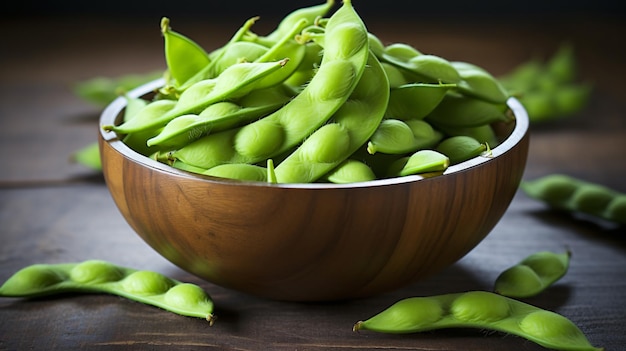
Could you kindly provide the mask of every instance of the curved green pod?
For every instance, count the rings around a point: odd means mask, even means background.
[[[418,119],[423,119],[435,109],[442,101],[449,90],[455,88],[457,84],[440,84],[418,83],[409,83],[391,89],[388,106],[385,115],[386,118],[394,118],[403,120]]]
[[[197,115],[193,114],[176,117],[166,125],[159,134],[147,140],[147,146],[157,146],[170,149],[177,149],[194,141],[205,135],[244,125],[277,110],[285,104],[291,98],[286,94],[269,87],[268,90],[259,90],[249,93],[250,97],[245,97],[237,104],[223,101],[210,105]]]
[[[88,260],[83,262],[51,264],[36,264],[23,268],[12,275],[0,288],[0,297],[36,297],[47,296],[65,293],[101,293],[115,295],[145,304],[154,306],[181,315],[206,319],[211,325],[215,319],[213,312],[214,306],[210,296],[199,286],[174,280],[156,272],[144,270],[138,270],[113,264],[109,262],[100,260]]]
[[[208,53],[197,43],[186,36],[172,30],[170,26],[170,19],[164,16],[161,21],[161,31],[164,38],[164,42],[165,56],[169,74],[176,86],[179,86],[199,72],[211,62]]]
[[[332,170],[354,153],[372,136],[382,121],[389,95],[388,81],[383,69],[375,55],[370,54],[364,73],[350,97],[344,104],[333,116],[330,123],[320,128],[304,141],[301,146],[275,167],[277,181],[282,183],[293,182],[307,183],[315,181]],[[331,129],[336,132],[328,133],[330,126],[338,126]]]
[[[379,125],[367,144],[367,151],[371,154],[382,153],[402,155],[425,148],[434,147],[443,138],[443,134],[434,128],[427,122],[420,120],[411,120],[405,121],[394,119],[385,119]]]
[[[118,126],[102,126],[105,130],[123,134],[133,133],[162,127],[175,118],[183,115],[196,113],[212,104],[226,99],[239,97],[256,88],[261,88],[256,83],[286,65],[289,60],[285,59],[280,61],[272,62],[248,63],[244,62],[231,66],[216,78],[198,82],[186,90],[177,101],[173,100],[158,100],[146,106],[147,108],[154,104],[166,102],[176,104],[160,115],[136,116]]]
[[[495,282],[494,291],[499,294],[510,297],[517,298],[525,298],[534,296],[542,292],[564,276],[568,270],[571,254],[569,251],[562,253],[557,253],[546,251],[542,251],[530,255],[515,265],[510,267],[501,273],[497,278]]]
[[[343,184],[375,180],[376,176],[371,168],[363,162],[352,159],[347,159],[322,177],[324,181],[336,184]]]
[[[507,115],[507,108],[506,104],[497,104],[491,103],[478,99],[458,94],[448,93],[432,112],[425,117],[425,120],[437,127],[444,127],[457,128],[472,127],[499,122],[508,122],[513,120],[512,116]]]
[[[563,174],[552,174],[532,180],[523,180],[519,187],[529,196],[544,202],[554,208],[566,211],[572,213],[580,212],[594,216],[598,218],[622,224],[626,224],[626,194],[620,192],[597,183],[587,181]]]
[[[460,93],[478,98],[492,103],[501,104],[505,104],[508,99],[511,95],[497,79],[487,71],[480,67],[470,63],[458,61],[454,61],[450,63],[458,70],[461,79],[457,84],[457,89]]]
[[[451,165],[457,164],[477,156],[481,155],[489,150],[488,145],[484,143],[482,143],[471,137],[466,135],[460,135],[447,138],[437,145],[436,150],[444,155],[448,156]]]
[[[356,323],[353,328],[354,331],[368,330],[383,333],[402,334],[449,328],[475,328],[496,331],[519,336],[550,349],[569,351],[601,351],[602,349],[593,346],[579,328],[571,321],[562,315],[533,306],[498,294],[481,291],[468,291],[470,292],[448,294],[425,297],[412,297],[401,300],[368,319]]]

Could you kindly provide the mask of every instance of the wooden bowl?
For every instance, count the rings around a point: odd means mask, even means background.
[[[99,140],[103,170],[107,185],[118,208],[131,227],[155,250],[180,268],[218,285],[254,295],[280,300],[317,301],[358,298],[393,290],[438,272],[456,262],[476,246],[493,228],[507,209],[520,183],[527,157],[529,119],[521,104],[513,98],[507,102],[517,120],[502,131],[506,139],[493,150],[493,158],[479,157],[450,167],[443,175],[430,178],[412,176],[344,185],[326,184],[272,184],[219,179],[180,171],[136,153],[119,140],[115,134],[101,130]],[[100,126],[119,123],[125,100],[118,97],[101,115]],[[159,87],[163,81],[156,81],[132,91],[131,96],[142,96]]]

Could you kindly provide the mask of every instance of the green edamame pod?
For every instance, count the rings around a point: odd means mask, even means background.
[[[239,97],[258,87],[254,84],[284,66],[289,61],[285,59],[277,62],[249,63],[240,63],[231,66],[215,79],[201,81],[193,85],[183,92],[174,107],[159,115],[137,116],[118,126],[103,126],[104,130],[113,131],[120,134],[125,134],[159,128],[164,126],[173,119],[179,116],[196,113],[216,102],[231,98]],[[146,108],[157,103],[167,102],[171,104],[172,100],[161,100],[150,103]]]
[[[179,160],[172,160],[170,156],[170,152],[166,152],[165,154],[157,153],[152,158],[158,161],[169,165],[180,170],[192,173],[202,174],[208,170],[201,168],[189,165]]]
[[[459,128],[438,126],[438,130],[440,130],[444,134],[449,137],[454,136],[467,136],[471,137],[480,143],[487,144],[492,148],[498,145],[500,141],[497,136],[493,127],[489,124],[479,126],[471,127],[461,127]]]
[[[575,57],[570,43],[563,43],[547,62],[542,62],[537,57],[520,64],[505,75],[498,79],[504,87],[517,97],[527,110],[531,122],[546,122],[570,116],[583,109],[587,104],[593,85],[586,83],[576,83],[575,79],[577,74]]]
[[[492,103],[501,104],[505,104],[510,95],[499,81],[486,70],[471,63],[455,61],[450,63],[459,73],[461,79],[457,84],[457,90],[463,94],[475,97]]]
[[[432,150],[420,150],[407,157],[400,158],[389,167],[388,177],[404,176],[420,174],[441,174],[447,169],[450,164],[449,158],[445,155],[439,152]]]
[[[194,41],[187,37],[171,29],[169,18],[163,17],[161,21],[161,30],[165,43],[165,57],[168,68],[169,75],[174,81],[175,86],[179,86],[195,75],[211,62],[207,52],[199,45]]]
[[[409,59],[407,64],[402,67],[410,72],[414,82],[423,83],[459,83],[461,80],[461,76],[454,66],[446,59],[439,56],[427,54],[422,54]]]
[[[326,30],[327,38],[324,42],[324,54],[318,71],[306,87],[283,107],[268,116],[242,127],[208,135],[172,153],[173,157],[179,159],[188,164],[208,169],[223,163],[256,163],[281,154],[293,148],[330,119],[337,110],[342,107],[354,90],[364,71],[368,58],[367,32],[364,25],[352,7],[351,1],[344,1],[342,7],[330,17]]]
[[[307,25],[307,20],[302,19],[294,24],[290,31],[286,32],[283,37],[278,40],[274,46],[270,47],[265,54],[255,60],[255,62],[271,62],[285,58],[289,58],[290,64],[273,75],[264,78],[256,84],[263,87],[270,87],[283,82],[295,72],[300,66],[306,55],[306,49],[303,43],[296,40],[297,34]]]
[[[71,155],[70,160],[75,163],[80,164],[94,170],[98,171],[102,170],[102,167],[99,150],[99,146],[97,142],[93,142],[83,147],[76,151]]]
[[[38,297],[66,293],[105,293],[119,296],[149,305],[155,306],[174,313],[186,316],[204,318],[212,324],[215,319],[213,312],[214,305],[209,295],[204,292],[199,286],[174,280],[152,271],[138,270],[120,266],[101,260],[90,260],[76,263],[44,264],[37,264],[26,267],[13,274],[0,288],[0,297]]]
[[[498,79],[501,83],[512,95],[520,97],[535,89],[536,84],[536,80],[544,74],[544,67],[541,61],[536,58],[531,59],[518,65],[505,75],[498,77]]]
[[[403,334],[448,328],[474,328],[491,330],[518,336],[550,349],[577,351],[599,351],[603,349],[594,347],[579,328],[571,321],[562,315],[494,293],[479,291],[439,295],[427,297],[414,297],[401,300],[366,320],[357,322],[353,327],[354,331],[367,330],[383,333]]]
[[[294,182],[312,182],[328,173],[360,148],[373,134],[382,120],[389,94],[388,81],[383,69],[375,55],[370,54],[364,71],[356,87],[350,97],[334,115],[330,123],[315,131],[303,144],[276,167],[276,176],[278,181],[283,183]]]
[[[378,57],[381,61],[394,65],[398,67],[408,69],[408,62],[415,57],[422,55],[423,54],[409,44],[403,43],[394,43],[387,45],[379,55]]]
[[[266,163],[267,165],[266,170],[267,170],[266,174],[267,182],[270,183],[275,184],[277,183],[277,179],[276,177],[274,163],[273,159],[268,159]]]
[[[104,107],[120,96],[120,93],[126,93],[140,86],[163,76],[163,70],[139,74],[129,74],[117,77],[96,77],[76,83],[72,88],[73,92],[79,97],[96,105]]]
[[[499,122],[509,122],[514,118],[506,114],[507,108],[506,104],[494,104],[478,99],[466,96],[451,93],[447,93],[441,102],[436,106],[434,110],[424,118],[435,126],[459,128],[464,127],[472,127]]]
[[[137,98],[131,97],[127,95],[123,95],[126,101],[126,105],[124,109],[123,120],[124,122],[134,117],[141,110],[150,102],[142,98]]]
[[[571,255],[569,251],[562,253],[555,253],[547,251],[542,251],[530,255],[515,265],[507,269],[500,274],[495,281],[494,291],[499,294],[514,298],[523,298],[535,296],[546,289],[564,276],[568,269]]]
[[[462,162],[481,155],[484,153],[489,151],[488,145],[477,141],[477,140],[469,136],[463,135],[450,137],[443,140],[436,148],[437,151],[449,157],[450,161],[452,165]]]
[[[197,115],[191,114],[177,117],[168,123],[159,134],[152,138],[147,140],[147,146],[155,145],[166,148],[173,149],[179,148],[205,135],[236,127],[255,120],[277,110],[289,100],[289,95],[274,92],[274,88],[267,88],[273,91],[259,90],[249,93],[255,97],[244,98],[241,105],[230,102],[218,102],[209,106]],[[262,98],[264,105],[257,105]],[[254,103],[250,106],[247,101]]]
[[[384,67],[389,64],[383,61],[382,57],[385,50],[384,44],[382,42],[377,36],[370,32],[368,32],[368,41],[370,49],[370,50],[379,60],[383,66]]]
[[[316,18],[326,15],[330,9],[334,6],[335,0],[327,0],[325,3],[308,7],[305,7],[295,10],[284,17],[280,22],[275,30],[274,30],[264,38],[263,38],[265,42],[274,42],[279,40],[285,36],[294,26],[298,22],[304,20],[309,23],[313,23]]]
[[[237,180],[254,181],[264,182],[267,181],[267,169],[261,166],[243,163],[236,164],[222,164],[204,171],[202,174],[212,176]]]
[[[393,92],[394,88],[398,88],[404,85],[409,84],[409,82],[402,72],[395,66],[390,64],[386,62],[381,62],[389,81],[389,85]]]
[[[189,79],[178,87],[165,86],[162,90],[167,94],[171,90],[177,95],[178,95],[194,84],[207,79],[211,79],[217,77],[217,68],[226,52],[236,43],[240,42],[246,34],[258,19],[258,17],[252,17],[245,22],[237,31],[225,45],[208,54],[211,62]]]
[[[435,146],[442,138],[444,134],[432,128],[429,123],[421,120],[411,120],[405,121],[394,119],[385,119],[379,125],[367,144],[367,150],[370,154],[374,154],[378,152],[390,154],[405,154],[416,151],[420,149]]]
[[[360,161],[352,159],[347,159],[322,177],[324,181],[337,184],[343,184],[361,182],[375,180],[376,176],[370,167],[364,163]]]
[[[571,83],[576,79],[577,65],[572,44],[567,42],[560,45],[558,49],[549,60],[545,64],[546,73],[550,76],[551,79],[559,84],[562,83]]]
[[[227,47],[229,48],[222,53],[212,66],[211,76],[216,77],[229,67],[235,64],[245,62],[254,62],[268,52],[268,48],[256,43],[243,41],[234,42]]]
[[[128,134],[123,137],[123,142],[135,151],[143,155],[149,155],[156,152],[156,148],[147,146],[146,141],[150,138],[159,133],[160,129],[156,129],[135,133]],[[122,122],[126,122],[136,116],[151,103],[143,98],[135,98],[125,95],[126,102]],[[157,110],[153,110],[151,113],[155,116],[165,112],[174,106],[175,104],[172,100],[168,100],[168,102],[159,103],[155,103],[151,108],[161,105],[161,107]],[[141,118],[148,118],[146,115]],[[146,110],[142,114],[148,113]]]
[[[626,194],[616,191],[605,186],[562,174],[552,174],[532,180],[525,180],[520,184],[521,188],[528,196],[544,202],[554,208],[566,211],[572,213],[578,212],[588,214],[598,218],[622,224],[626,224]]]
[[[385,117],[388,118],[394,118],[403,120],[416,119],[422,119],[434,110],[441,102],[449,90],[457,86],[454,84],[438,84],[416,83],[412,83],[399,86],[391,89],[389,101]]]
[[[148,139],[143,138],[146,134],[150,137],[156,135],[156,131],[161,127],[159,124],[153,125],[152,121],[156,120],[167,113],[175,109],[178,101],[165,99],[163,100],[157,100],[149,103],[137,110],[136,114],[131,117],[130,115],[125,115],[124,121],[120,126],[126,126],[130,124],[131,128],[127,128],[115,127],[118,134],[127,134],[124,138],[124,142],[128,145],[132,147],[141,145],[135,145],[135,141],[140,140],[144,141]],[[113,130],[113,126],[104,126],[103,129],[108,130]],[[136,136],[140,134],[140,138]],[[141,148],[136,150],[142,150]]]
[[[320,66],[322,55],[322,47],[316,42],[311,41],[304,44],[305,54],[300,64],[294,72],[285,80],[285,84],[299,91],[303,89],[305,84],[311,80],[315,74],[316,68]]]

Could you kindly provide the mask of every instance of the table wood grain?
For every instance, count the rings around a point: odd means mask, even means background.
[[[535,251],[571,249],[573,255],[569,273],[552,288],[527,302],[565,315],[580,327],[594,345],[610,350],[626,350],[626,228],[552,211],[518,191],[503,219],[479,246],[447,270],[403,289],[365,299],[327,303],[291,303],[266,300],[219,287],[184,272],[158,255],[133,232],[116,209],[101,175],[68,161],[69,154],[95,140],[99,108],[79,99],[71,92],[72,83],[99,75],[110,76],[152,71],[164,67],[158,21],[97,18],[26,18],[2,20],[0,30],[4,33],[0,72],[0,282],[28,264],[71,262],[97,258],[136,268],[154,270],[181,280],[199,284],[213,296],[219,320],[211,327],[203,320],[185,317],[114,296],[102,295],[68,295],[30,300],[0,298],[0,350],[114,350],[119,349],[162,350],[544,350],[539,346],[518,337],[472,329],[445,330],[406,335],[385,335],[368,332],[352,333],[353,322],[369,317],[401,298],[490,288],[498,273]],[[479,19],[457,22],[426,18],[410,22],[388,22],[365,18],[370,30],[386,41],[405,41],[427,52],[476,63],[499,75],[535,55],[549,56],[565,39],[573,43],[579,59],[581,79],[594,82],[594,94],[588,108],[568,120],[532,128],[530,150],[525,179],[560,171],[626,192],[626,121],[625,54],[616,48],[618,38],[626,35],[626,26],[619,19],[582,17],[547,19],[532,23],[515,18]],[[174,26],[209,48],[219,45],[244,21],[243,17],[225,21],[188,22],[172,19]]]

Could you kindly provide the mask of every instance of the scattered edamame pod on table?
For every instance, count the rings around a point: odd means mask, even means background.
[[[36,264],[23,268],[12,275],[0,288],[0,297],[36,297],[53,295],[65,293],[102,293],[116,295],[145,304],[155,306],[174,313],[186,316],[202,318],[213,324],[215,317],[213,313],[214,305],[210,297],[203,289],[196,285],[175,280],[154,271],[140,270],[119,266],[109,262],[100,260],[88,260],[83,262],[71,263],[45,264]]]
[[[626,224],[626,194],[620,192],[607,187],[600,184],[594,183],[563,174],[552,174],[532,180],[523,180],[519,187],[529,196],[544,202],[553,208],[573,213],[579,212],[594,216],[598,218],[621,224]]]
[[[562,315],[494,293],[479,291],[468,291],[470,292],[448,294],[425,297],[414,297],[401,300],[368,319],[355,323],[353,331],[367,330],[384,333],[402,334],[449,328],[476,328],[497,331],[522,337],[550,349],[576,351],[600,351],[604,349],[592,346],[581,330],[571,321]]]
[[[496,279],[494,289],[495,292],[502,295],[515,298],[525,298],[535,296],[549,287],[564,276],[568,270],[571,254],[570,250],[563,253],[557,253],[546,251],[542,251],[530,255],[515,265],[502,272]]]
[[[72,88],[73,92],[79,97],[96,105],[104,107],[120,96],[120,93],[126,93],[139,86],[159,78],[163,77],[163,71],[159,71],[149,72],[141,74],[139,73],[123,75],[118,77],[97,77],[78,82]]]
[[[72,154],[70,160],[75,163],[80,164],[94,170],[98,171],[102,169],[98,143],[94,142],[78,150]]]

